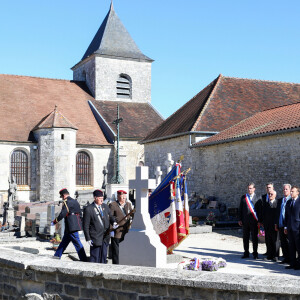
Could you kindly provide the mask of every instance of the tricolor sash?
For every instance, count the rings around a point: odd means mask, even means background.
[[[254,218],[258,221],[258,218],[254,208],[254,206],[251,200],[250,201],[250,197],[247,193],[245,196],[246,203],[250,211]]]

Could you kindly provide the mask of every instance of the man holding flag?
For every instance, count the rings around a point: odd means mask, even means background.
[[[248,193],[244,194],[241,198],[239,209],[239,225],[243,227],[243,237],[244,253],[242,258],[249,258],[249,246],[250,232],[252,237],[253,249],[253,258],[256,259],[258,258],[258,251],[257,253],[258,245],[258,216],[257,214],[258,210],[258,206],[259,200],[255,194],[255,184],[251,182],[248,186]]]

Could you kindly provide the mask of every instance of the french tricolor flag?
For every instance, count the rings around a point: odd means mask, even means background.
[[[172,169],[151,195],[149,198],[149,213],[155,231],[160,237],[162,243],[167,247],[168,253],[172,253],[172,250],[177,247],[182,240],[187,236],[185,213],[184,213],[186,205],[181,196],[181,178],[174,179],[180,172],[180,165],[175,165]]]

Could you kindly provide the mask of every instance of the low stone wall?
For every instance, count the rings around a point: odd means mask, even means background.
[[[0,248],[0,299],[85,299],[134,300],[201,299],[295,299],[299,299],[300,289],[299,280],[288,277],[268,277],[244,275],[239,274],[235,275],[215,272],[178,271],[169,269],[158,269],[146,267],[138,267],[115,265],[105,265],[77,262],[61,261],[53,258],[31,254],[6,248]]]

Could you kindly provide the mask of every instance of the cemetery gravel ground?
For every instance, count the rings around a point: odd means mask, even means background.
[[[251,275],[287,276],[294,277],[300,275],[300,271],[292,270],[286,270],[284,265],[277,263],[264,261],[264,257],[262,254],[266,252],[265,244],[259,243],[258,250],[259,256],[259,260],[254,260],[251,253],[249,259],[241,259],[241,255],[243,254],[243,246],[241,230],[220,230],[210,233],[192,234],[185,240],[180,245],[173,253],[181,255],[185,258],[192,258],[196,256],[205,257],[211,256],[224,258],[227,262],[227,267],[226,267],[217,271],[223,273],[246,274]],[[52,256],[54,255],[54,250],[50,248],[52,245],[47,241],[27,241],[24,237],[24,242],[0,244],[0,247],[10,247],[14,246],[21,247],[26,247],[38,249],[41,255]],[[77,254],[73,245],[70,243],[61,260],[73,260],[69,256],[77,258]],[[81,240],[85,248],[87,255],[89,255],[89,246],[81,235]],[[177,269],[177,263],[172,263],[167,265],[168,268]],[[252,245],[250,241],[250,253],[252,250]]]

